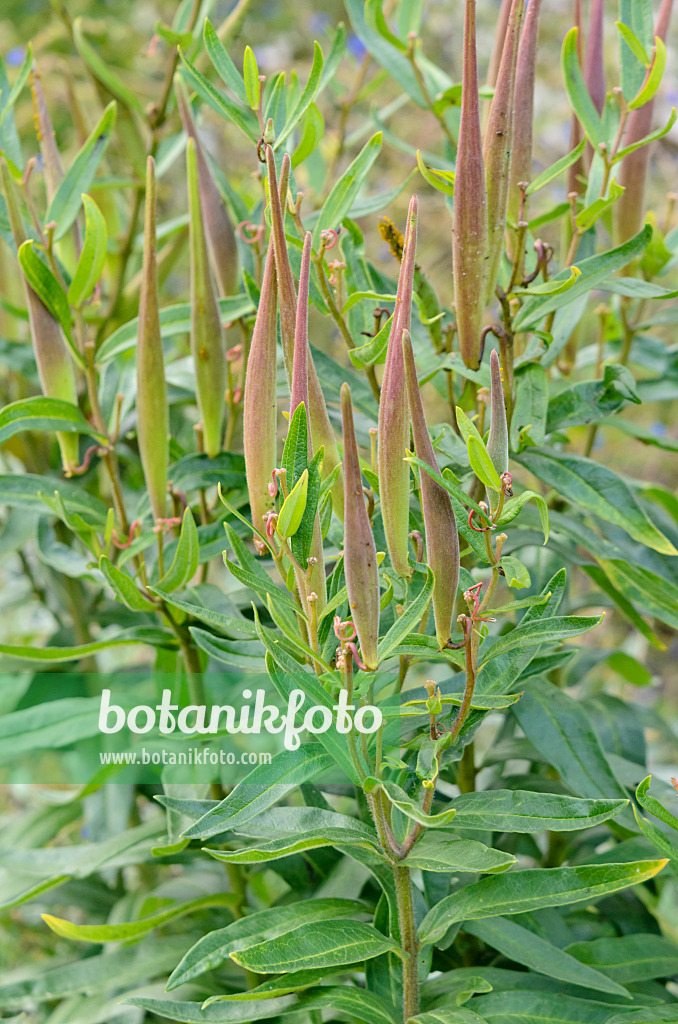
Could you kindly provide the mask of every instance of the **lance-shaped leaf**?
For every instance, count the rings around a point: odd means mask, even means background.
[[[650,153],[650,147],[646,145],[629,152],[620,163],[619,184],[626,189],[615,206],[615,239],[622,243],[637,233],[642,225],[645,206],[646,183]],[[646,104],[630,111],[623,140],[623,147],[628,147],[645,138],[651,131],[654,105],[654,99],[650,99]],[[654,36],[664,43],[667,34],[674,0],[662,0],[655,26]]]
[[[433,604],[437,638],[441,648],[450,638],[459,574],[459,543],[455,514],[448,494],[428,473],[422,473],[420,481],[422,509],[425,529],[427,561],[435,577]],[[419,390],[410,335],[408,331],[403,331],[404,368],[412,429],[417,457],[439,472],[427,426]]]
[[[378,468],[382,518],[388,550],[393,567],[400,576],[409,578],[411,574],[408,555],[410,471],[405,460],[409,446],[409,413],[405,383],[402,339],[403,331],[410,328],[416,248],[418,205],[417,197],[413,196],[410,202],[395,307],[389,339],[380,398],[378,426]]]
[[[589,94],[598,113],[602,115],[606,94],[603,36],[604,14],[604,0],[592,0],[590,11],[589,26],[586,43],[584,66],[584,80]]]
[[[166,515],[169,450],[169,419],[162,344],[160,329],[157,267],[155,160],[149,156],[147,163],[144,245],[137,353],[137,426],[139,449],[144,475],[154,517],[163,519]]]
[[[42,391],[45,396],[77,405],[77,394],[73,366],[59,324],[30,285],[23,274],[26,293],[31,338]],[[3,158],[0,165],[10,227],[17,248],[21,247],[26,239],[15,185],[6,162]],[[79,464],[77,434],[59,432],[57,435],[63,466],[67,474]]]
[[[216,456],[221,449],[221,439],[225,408],[225,391],[227,376],[223,331],[209,263],[200,195],[196,147],[194,139],[189,139],[187,147],[187,169],[190,223],[191,336],[191,346],[196,378],[198,403],[203,427],[205,450],[210,457]]]
[[[490,429],[488,439],[487,450],[493,465],[500,477],[509,470],[509,441],[506,412],[499,359],[496,350],[492,350],[490,359],[491,379],[491,406]],[[491,510],[494,511],[498,500],[497,494],[491,490],[489,492]]]
[[[362,658],[368,669],[375,670],[378,664],[377,649],[379,625],[380,600],[376,549],[364,498],[359,458],[354,428],[350,388],[345,382],[341,389],[341,395],[344,447],[345,504],[344,515],[344,567],[350,612],[360,643]]]
[[[226,207],[212,174],[193,119],[187,92],[181,77],[177,75],[175,79],[175,92],[184,130],[189,138],[194,140],[197,165],[198,185],[203,215],[203,222],[219,292],[222,297],[236,293],[238,285],[238,254],[234,230]]]
[[[541,0],[532,0],[528,5],[518,48],[514,100],[513,143],[511,165],[511,185],[509,195],[509,211],[513,220],[518,221],[521,197],[518,183],[532,181],[533,116],[537,39]]]
[[[486,180],[489,254],[486,283],[486,301],[491,302],[494,293],[503,251],[509,190],[515,104],[514,105],[518,44],[525,0],[513,0],[507,26],[507,34],[502,53],[495,91],[486,126],[483,154]]]
[[[253,526],[258,530],[262,530],[262,521],[266,513],[273,509],[273,499],[268,490],[276,463],[276,359],[277,337],[277,288],[275,258],[271,239],[266,260],[259,304],[250,346],[244,392],[243,427],[243,442],[247,482]],[[259,553],[263,554],[265,547],[255,533],[254,542]]]
[[[457,330],[462,358],[467,368],[477,369],[480,363],[482,314],[486,290],[488,245],[488,221],[483,154],[480,122],[476,44],[476,0],[466,0],[465,11],[462,97],[453,216],[453,271]]]
[[[98,206],[89,195],[83,194],[86,225],[84,242],[72,280],[68,290],[68,302],[78,309],[91,295],[102,273],[106,259],[108,234],[105,220]]]
[[[280,300],[280,323],[283,352],[288,380],[291,389],[296,326],[297,298],[285,238],[282,200],[286,200],[290,168],[290,157],[286,153],[282,160],[280,184],[277,179],[272,147],[266,146],[271,210],[271,222]],[[308,381],[308,413],[313,449],[324,447],[325,452],[322,471],[323,479],[327,477],[340,462],[334,432],[329,419],[323,393],[309,349],[307,373]],[[343,507],[343,479],[340,474],[332,489],[333,504],[339,515]]]
[[[51,203],[63,177],[63,167],[58,149],[56,144],[54,131],[47,106],[44,93],[36,64],[34,63],[30,78],[33,106],[34,118],[43,165],[43,170],[48,201]]]

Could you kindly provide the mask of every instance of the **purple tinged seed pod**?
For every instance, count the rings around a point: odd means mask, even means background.
[[[619,245],[636,234],[642,228],[647,176],[651,146],[645,145],[624,157],[621,162],[618,183],[626,189],[614,206],[616,240]],[[622,147],[628,146],[640,141],[651,132],[654,106],[654,98],[641,107],[631,111],[628,116]],[[672,12],[673,0],[662,0],[655,26],[654,35],[665,41]]]
[[[175,91],[184,130],[189,139],[194,139],[197,164],[199,191],[206,235],[220,297],[236,294],[238,287],[238,255],[235,234],[229,215],[220,192],[214,179],[193,118],[187,92],[180,76],[175,76]]]
[[[283,354],[290,390],[292,383],[297,310],[297,297],[285,239],[283,210],[281,197],[286,197],[291,165],[288,153],[283,157],[280,180],[278,184],[272,147],[266,146],[266,152],[270,193],[272,238],[274,246],[280,303],[280,320]],[[314,450],[325,446],[322,474],[326,478],[340,461],[335,435],[329,419],[325,401],[310,350],[307,345],[308,402],[307,407],[310,431]],[[332,488],[333,507],[339,517],[343,514],[344,501],[343,478],[341,473]]]
[[[512,4],[512,0],[502,0],[500,9],[497,21],[492,51],[489,64],[487,76],[487,84],[493,88],[496,84],[507,34],[508,24]]]
[[[155,162],[150,155],[147,160],[143,263],[139,313],[137,356],[137,426],[139,449],[144,475],[154,517],[158,519],[166,517],[169,450],[169,419],[160,323],[157,273],[156,196]]]
[[[513,0],[507,26],[507,33],[486,128],[483,155],[486,181],[489,254],[485,293],[486,302],[492,302],[497,281],[504,245],[510,181],[515,107],[515,92],[518,46],[524,6],[524,0]]]
[[[468,368],[477,369],[480,363],[482,318],[487,276],[488,234],[487,207],[479,107],[478,78],[476,47],[476,0],[465,0],[465,13],[462,94],[457,166],[454,188],[453,227],[453,271],[457,330],[462,358]]]
[[[277,300],[276,267],[272,240],[271,238],[266,259],[258,309],[250,345],[244,391],[243,426],[243,442],[247,481],[253,526],[261,531],[263,518],[275,505],[268,488],[276,462],[277,409],[276,396]],[[267,549],[255,535],[254,542],[259,555]]]
[[[41,152],[47,197],[50,203],[53,198],[63,177],[63,167],[55,139],[55,135],[46,102],[37,66],[34,61],[30,81],[33,105],[35,128]]]
[[[405,385],[402,343],[402,331],[410,328],[416,250],[418,205],[417,197],[413,195],[410,202],[394,312],[389,338],[380,397],[378,424],[378,476],[383,526],[392,566],[401,577],[410,578],[412,572],[408,559],[410,473],[408,464],[404,461],[409,447],[410,423]]]
[[[290,410],[290,419],[298,406],[303,402],[308,411],[308,304],[312,235],[308,231],[305,236],[300,273],[297,308]],[[307,589],[317,594],[316,613],[320,617],[327,601],[326,582],[322,538],[319,518],[316,514],[310,556],[316,560],[312,565]],[[308,459],[312,457],[313,451],[312,438],[309,430],[308,435]]]
[[[191,330],[190,338],[196,378],[198,403],[202,422],[205,450],[210,457],[215,457],[221,449],[221,441],[225,410],[225,391],[227,380],[227,371],[223,330],[209,263],[199,188],[199,175],[195,141],[189,138],[187,146],[187,175],[189,199],[190,241]]]
[[[505,402],[499,358],[496,350],[492,350],[490,358],[491,385],[490,412],[490,427],[487,446],[488,453],[492,463],[500,477],[507,472],[509,467],[509,442]],[[490,506],[492,513],[496,507],[498,499],[494,491],[489,490],[488,494],[490,499]]]
[[[521,196],[518,182],[530,182],[532,177],[533,121],[536,56],[539,18],[542,0],[530,0],[525,15],[524,24],[519,43],[517,59],[514,106],[513,145],[511,165],[511,183],[509,203],[512,220],[517,221],[520,208]]]
[[[453,508],[448,493],[422,469],[420,476],[421,498],[426,540],[427,561],[435,577],[433,604],[437,638],[441,649],[450,640],[459,576],[460,565],[458,532]],[[406,384],[416,455],[435,470],[439,471],[427,425],[420,395],[411,340],[409,331],[403,330],[402,339]]]
[[[350,388],[345,382],[341,389],[341,400],[344,446],[345,503],[344,514],[344,569],[351,617],[359,639],[362,659],[369,670],[376,670],[378,666],[377,650],[379,627],[380,598],[376,549],[364,497],[360,465],[354,427]]]
[[[73,365],[61,332],[60,326],[24,278],[30,331],[35,359],[42,391],[45,396],[77,405],[77,393]],[[11,231],[18,249],[26,239],[19,203],[13,180],[5,159],[0,159],[1,173]],[[78,434],[58,431],[57,436],[64,470],[68,475],[79,463]]]
[[[584,79],[590,96],[599,114],[602,113],[606,96],[606,90],[604,60],[604,0],[592,0],[590,14],[588,35],[586,41],[584,65]]]

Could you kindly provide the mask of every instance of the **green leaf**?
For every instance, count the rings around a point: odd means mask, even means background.
[[[667,59],[667,52],[666,47],[661,37],[656,36],[654,41],[655,47],[655,52],[651,67],[645,82],[636,95],[628,104],[628,109],[632,110],[640,108],[653,99],[659,89],[665,70]]]
[[[230,57],[226,49],[219,39],[217,34],[209,20],[205,18],[203,37],[206,51],[215,69],[224,83],[229,87],[242,104],[248,104],[248,97],[242,77]]]
[[[102,60],[86,38],[83,32],[82,18],[78,17],[73,20],[73,41],[80,57],[90,70],[97,81],[101,83],[108,92],[141,118],[145,119],[145,115],[142,104],[135,92],[127,88],[114,71],[109,63]],[[88,191],[89,186],[81,190]]]
[[[644,47],[638,38],[629,26],[618,20],[615,24],[622,38],[638,62],[645,67],[648,68],[651,62],[651,57],[646,52]]]
[[[522,589],[530,586],[531,581],[529,572],[526,567],[519,559],[514,556],[507,555],[502,557],[500,565],[505,577],[507,585],[512,588]]]
[[[247,99],[251,109],[256,112],[259,108],[261,91],[260,87],[258,66],[254,53],[249,45],[245,49],[243,61],[243,77]]]
[[[282,457],[281,466],[286,472],[286,481],[288,488],[292,488],[297,483],[308,464],[308,432],[307,415],[305,403],[301,402],[295,410],[290,420]]]
[[[366,793],[371,793],[376,789],[381,788],[391,803],[409,818],[426,827],[437,827],[449,824],[455,815],[455,809],[450,809],[434,814],[427,813],[399,786],[391,781],[371,778],[367,778],[363,783],[363,787]]]
[[[410,1019],[408,1024],[488,1024],[485,1020],[473,1011],[463,1006],[444,1006],[418,1014]],[[486,991],[491,990],[491,986],[474,989],[477,991]],[[478,978],[479,983],[484,980]]]
[[[346,921],[316,922],[305,925],[284,936],[268,940],[231,953],[231,958],[246,969],[263,974],[285,972],[358,963],[386,952],[392,952],[401,955],[400,947],[389,937],[384,935],[371,925],[345,919]]]
[[[621,477],[605,466],[584,457],[572,454],[529,450],[516,455],[518,461],[556,491],[561,498],[623,529],[635,540],[663,554],[673,555],[678,553],[673,545],[648,518],[631,490]]]
[[[417,150],[417,163],[419,171],[427,182],[436,190],[450,196],[454,195],[454,187],[455,173],[453,172],[430,167],[425,164],[422,156],[420,150]]]
[[[231,907],[237,904],[238,898],[234,893],[217,893],[176,905],[167,909],[135,921],[113,924],[91,925],[78,925],[48,914],[43,914],[42,918],[52,931],[61,937],[76,941],[98,943],[124,941],[136,938],[167,922],[204,908],[217,907]]]
[[[102,273],[106,258],[108,237],[105,219],[93,199],[87,194],[82,196],[85,213],[85,237],[74,275],[68,290],[68,300],[73,307],[79,308],[91,295]]]
[[[188,58],[181,49],[180,54],[183,66],[182,75],[186,81],[209,106],[228,120],[242,131],[250,142],[258,138],[260,134],[260,130],[256,116],[251,110],[231,100],[216,89]]]
[[[324,63],[322,49],[316,40],[314,44],[314,57],[308,81],[294,108],[288,116],[282,129],[274,144],[274,149],[278,149],[288,138],[310,106],[319,90],[323,73]]]
[[[600,142],[607,142],[606,134],[600,117],[586,87],[579,63],[577,42],[578,36],[578,29],[574,27],[567,33],[562,47],[561,60],[565,86],[572,107],[589,141],[596,151]]]
[[[513,855],[489,848],[483,844],[472,840],[455,838],[435,830],[423,834],[405,858],[404,865],[411,868],[437,872],[464,871],[483,873],[494,873],[503,871],[517,862]]]
[[[321,231],[327,228],[338,229],[348,213],[361,188],[365,178],[381,149],[382,143],[382,132],[377,132],[367,143],[334,186],[322,207],[314,232],[314,247],[318,248]]]
[[[513,650],[549,643],[561,642],[587,632],[599,625],[603,620],[603,615],[596,617],[574,616],[563,616],[527,621],[523,620],[517,627],[497,639],[489,638],[482,648],[481,667],[489,660]]]
[[[6,405],[0,412],[0,445],[18,432],[27,430],[44,431],[75,432],[90,435],[103,444],[107,444],[107,439],[96,431],[76,406],[64,401],[38,396],[34,396]]]
[[[671,129],[675,123],[678,117],[678,113],[675,107],[672,109],[667,122],[663,127],[655,130],[636,142],[622,149],[618,150],[612,162],[614,164],[625,158],[628,154],[650,143],[658,140],[664,137]]]
[[[524,295],[537,296],[546,296],[559,295],[570,290],[575,284],[581,276],[581,272],[577,266],[570,266],[568,269],[568,276],[564,276],[564,273],[539,284],[530,284],[526,286],[518,286],[512,294],[520,297]]]
[[[455,798],[452,805],[456,812],[456,825],[462,828],[485,831],[529,833],[545,831],[572,831],[592,827],[618,815],[629,804],[627,799],[583,799],[566,795],[515,790],[487,790],[463,794]]]
[[[543,497],[535,492],[528,490],[506,502],[502,514],[499,518],[497,524],[500,527],[504,526],[513,521],[520,513],[526,504],[530,501],[534,501],[538,508],[539,514],[544,535],[544,543],[548,542],[549,532],[549,517],[548,506]]]
[[[145,997],[125,998],[125,1005],[137,1007],[155,1016],[186,1024],[242,1024],[255,1020],[260,1020],[298,1011],[298,1001],[294,994],[277,998],[248,1001],[240,1003],[219,1003],[203,1008],[203,1001],[191,1002]]]
[[[81,148],[71,166],[61,182],[49,206],[46,216],[46,222],[55,221],[57,226],[54,232],[54,239],[59,240],[70,228],[78,215],[83,199],[83,194],[89,192],[97,170],[110,141],[116,120],[116,105],[113,101],[106,108],[99,122]]]
[[[474,436],[469,436],[467,443],[469,461],[472,469],[480,481],[486,486],[498,492],[501,492],[501,481],[483,442]]]
[[[424,943],[438,943],[454,923],[509,914],[513,915],[546,907],[562,906],[579,902],[588,902],[605,895],[651,879],[665,866],[667,860],[646,860],[619,864],[610,863],[572,867],[517,871],[487,877],[443,899],[424,918],[419,928],[419,938]]]
[[[277,604],[305,618],[304,614],[297,605],[293,597],[285,590],[277,586],[266,576],[255,575],[247,570],[241,568],[229,560],[224,552],[224,563],[234,577],[249,589],[254,590],[265,602],[269,594]]]
[[[60,492],[64,506],[69,513],[81,515],[92,528],[104,530],[106,522],[107,509],[101,500],[73,483],[44,476],[23,473],[19,474],[0,475],[0,503],[9,507],[30,509],[38,514],[48,515],[48,506],[42,503],[42,496],[46,493]]]
[[[225,851],[204,848],[204,852],[224,863],[237,863],[252,864],[265,863],[308,850],[331,846],[340,847],[353,844],[364,846],[368,849],[379,849],[376,833],[368,840],[362,832],[343,827],[342,828],[306,829],[303,835],[284,835],[279,838],[235,850]]]
[[[159,582],[159,588],[167,592],[171,592],[187,584],[195,574],[198,568],[199,560],[199,548],[198,531],[191,510],[187,507],[184,513],[179,540],[171,566]]]
[[[619,186],[613,178],[610,182],[607,196],[600,197],[582,209],[576,214],[575,223],[578,232],[582,234],[596,223],[624,193],[625,189],[620,184]]]
[[[102,555],[98,566],[119,600],[128,608],[133,611],[156,612],[158,607],[146,598],[140,591],[131,577],[124,571],[113,564],[107,556]]]
[[[175,643],[170,633],[151,627],[133,627],[106,639],[69,647],[62,647],[18,645],[0,645],[0,653],[15,658],[38,662],[49,662],[53,663],[79,660],[98,651],[114,647],[135,644],[149,644],[156,646],[172,647]]]
[[[641,806],[675,831],[678,831],[678,818],[666,809],[655,797],[651,796],[648,792],[651,781],[651,775],[649,775],[640,782],[636,790],[636,798]]]
[[[622,559],[608,559],[598,558],[598,565],[611,584],[623,597],[644,614],[654,616],[675,629],[678,628],[678,585],[642,567]],[[591,566],[586,566],[585,571],[600,586],[600,581]]]
[[[248,1001],[253,1000],[270,999],[312,987],[334,973],[343,973],[341,965],[335,969],[323,968],[295,971],[282,975],[278,975],[248,990],[212,996],[203,1003],[203,1008],[218,1002]]]
[[[583,942],[576,942],[566,947],[566,952],[582,964],[594,968],[616,982],[624,984],[671,976],[678,973],[678,945],[657,934],[639,934],[635,933],[614,937],[605,937]]]
[[[607,992],[631,999],[631,994],[621,985],[591,967],[587,967],[577,959],[528,929],[511,920],[498,916],[487,920],[464,923],[463,930],[484,942],[510,959],[540,973],[559,980],[603,992]]]
[[[229,958],[231,953],[241,948],[283,935],[312,922],[327,920],[332,921],[366,911],[365,905],[351,899],[326,898],[305,900],[255,912],[237,920],[223,928],[204,935],[187,953],[171,975],[167,985],[169,991],[218,966]]]
[[[549,405],[549,385],[546,371],[539,363],[529,363],[515,372],[515,386],[516,394],[510,426],[510,441],[512,450],[517,451],[529,444],[540,447],[544,444],[547,412]]]
[[[591,725],[581,704],[566,693],[544,680],[536,678],[531,680],[523,699],[512,710],[523,732],[544,758],[558,770],[567,786],[576,793],[584,797],[624,798],[627,794],[614,775]]]
[[[306,506],[309,474],[306,468],[301,476],[284,501],[280,511],[276,527],[279,536],[286,538],[293,536],[300,527]]]
[[[209,838],[248,821],[289,794],[293,790],[303,783],[311,780],[331,766],[332,760],[318,744],[307,744],[297,750],[284,750],[273,756],[270,763],[257,765],[243,781],[239,783],[227,797],[183,833],[186,838]]]
[[[428,606],[432,596],[435,580],[432,570],[427,567],[426,579],[421,589],[417,595],[395,622],[378,644],[378,657],[381,662],[390,656],[404,638],[414,629],[418,626]]]
[[[34,240],[28,239],[18,249],[18,259],[27,282],[43,303],[51,315],[60,324],[69,340],[71,335],[71,314],[65,292],[41,256]]]
[[[28,43],[25,56],[16,78],[4,101],[0,110],[0,126],[2,126],[6,118],[12,111],[17,100],[28,80],[33,63],[33,51],[32,44]]]
[[[362,369],[368,366],[384,362],[393,320],[391,315],[377,334],[363,345],[350,350],[349,355],[356,369]]]
[[[547,426],[548,431],[572,426],[583,425],[598,421],[619,411],[630,403],[640,404],[633,375],[626,367],[612,364],[605,367],[603,379],[594,381],[580,381],[556,395],[549,404]]]
[[[587,144],[587,140],[583,139],[574,149],[547,168],[544,171],[531,181],[526,191],[527,196],[533,195],[552,181],[571,166],[577,162],[583,154]]]
[[[536,326],[543,317],[578,299],[592,290],[599,287],[612,275],[626,266],[633,259],[644,251],[652,238],[652,226],[646,225],[638,234],[621,245],[606,252],[579,261],[577,265],[582,274],[573,285],[564,293],[543,297],[532,297],[525,302],[515,318],[514,328],[521,331]],[[552,279],[562,281],[569,280],[571,276],[570,268],[566,268]]]

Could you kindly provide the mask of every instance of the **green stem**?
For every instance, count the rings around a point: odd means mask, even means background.
[[[403,1000],[404,1022],[417,1015],[419,1008],[418,955],[418,944],[414,914],[410,870],[403,865],[394,865],[393,869],[398,909],[401,944],[403,951],[407,956],[403,963]]]

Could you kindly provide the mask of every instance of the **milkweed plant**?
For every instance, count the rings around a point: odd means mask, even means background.
[[[678,619],[678,505],[674,496],[676,436],[648,425],[677,407],[678,225],[662,159],[677,115],[666,107],[671,1],[459,0],[445,11],[415,0],[346,0],[342,22],[320,17],[308,61],[259,70],[268,7],[242,0],[225,16],[213,0],[181,0],[141,53],[126,52],[114,10],[92,20],[53,2],[48,30],[0,64],[1,550],[5,588],[0,685],[0,762],[4,784],[0,841],[0,1009],[5,1019],[45,1022],[243,1022],[272,1019],[404,1024],[637,1024],[678,1021],[678,801],[666,766],[676,759],[675,721],[644,699]],[[91,764],[101,679],[120,680],[130,671],[172,681],[179,708],[223,704],[225,687],[265,687],[285,705],[298,692],[326,722],[237,776],[227,765],[206,778],[159,769],[151,781]],[[57,764],[79,765],[78,782],[49,785]],[[48,766],[32,786],[19,773],[19,758]],[[538,134],[566,109],[558,144]],[[427,21],[447,29],[444,60]],[[541,110],[546,79],[559,98]],[[248,748],[226,729],[215,742]],[[346,708],[365,728],[343,728]]]

